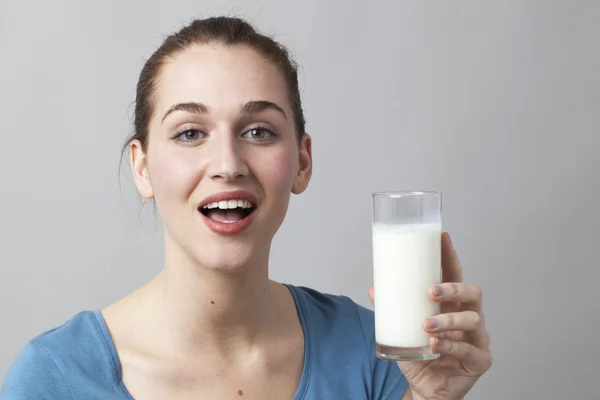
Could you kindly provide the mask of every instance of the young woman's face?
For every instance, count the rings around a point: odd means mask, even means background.
[[[166,64],[159,77],[154,113],[150,122],[147,153],[143,154],[139,142],[131,143],[132,165],[138,190],[146,198],[154,198],[164,226],[168,252],[189,258],[207,268],[234,271],[257,262],[265,262],[272,238],[281,225],[287,210],[290,194],[304,191],[309,181],[312,167],[310,138],[307,134],[298,140],[285,81],[280,71],[270,62],[248,46],[194,46],[177,55]]]

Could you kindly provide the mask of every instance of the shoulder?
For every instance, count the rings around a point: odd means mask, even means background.
[[[5,377],[0,396],[0,400],[25,400],[37,398],[52,399],[72,399],[67,387],[64,375],[49,351],[34,341],[30,341],[10,367]]]
[[[298,304],[298,310],[304,326],[307,330],[308,346],[316,365],[323,369],[323,374],[311,374],[326,376],[328,380],[338,380],[343,388],[336,387],[337,391],[350,387],[352,393],[364,393],[368,399],[397,399],[401,398],[408,384],[395,362],[378,359],[376,355],[374,312],[357,303],[347,296],[324,293],[311,288],[288,285]],[[318,382],[313,381],[313,385],[318,386]],[[354,398],[350,393],[348,398]],[[320,386],[321,391],[326,387]]]
[[[304,317],[311,320],[311,322],[326,322],[330,327],[339,326],[343,328],[350,328],[359,329],[362,333],[364,340],[369,341],[374,337],[374,312],[356,302],[347,296],[321,292],[315,289],[301,286],[286,285],[290,288],[297,303],[299,303],[299,312],[305,314]]]
[[[91,353],[98,353],[98,348],[105,347],[105,340],[101,331],[98,319],[99,311],[83,311],[78,313],[61,325],[47,331],[33,338],[28,345],[44,349],[55,361],[61,368],[63,364],[69,363],[69,365],[78,364],[83,360],[89,360],[93,357]]]
[[[0,400],[41,398],[48,399],[71,399],[70,389],[75,381],[89,373],[97,372],[107,364],[104,350],[105,346],[95,313],[91,311],[84,311],[77,314],[63,324],[41,334],[30,340],[8,369],[0,394]]]

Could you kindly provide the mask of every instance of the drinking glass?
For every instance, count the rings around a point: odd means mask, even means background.
[[[430,335],[423,328],[423,320],[440,313],[439,304],[430,299],[428,289],[430,285],[440,284],[442,278],[441,267],[441,237],[442,229],[441,206],[441,192],[377,192],[372,194],[372,216],[374,292],[376,354],[378,358],[398,361],[405,360],[428,360],[438,358],[439,354],[433,352],[429,344]]]

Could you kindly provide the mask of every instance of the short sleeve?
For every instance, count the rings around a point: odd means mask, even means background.
[[[408,382],[401,372],[396,362],[378,359],[375,356],[374,363],[372,385],[373,392],[372,395],[372,399],[391,400],[400,400],[404,394],[408,387]]]
[[[375,331],[374,324],[374,316],[373,312],[357,304],[360,320],[365,338],[365,341],[372,372],[371,400],[400,400],[408,388],[408,382],[400,370],[396,362],[387,360],[378,359],[376,356]]]
[[[61,371],[49,352],[45,348],[34,342],[30,342],[19,355],[10,367],[5,377],[0,394],[0,400],[65,400],[72,399]]]

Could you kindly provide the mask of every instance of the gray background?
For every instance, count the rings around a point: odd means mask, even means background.
[[[61,323],[78,311],[103,307],[128,293],[158,273],[162,262],[161,228],[149,207],[141,207],[128,174],[119,187],[119,149],[129,131],[136,79],[143,62],[165,36],[192,18],[224,13],[245,17],[290,47],[300,65],[308,128],[314,139],[314,177],[307,193],[293,199],[289,215],[275,241],[272,260],[272,278],[348,296],[369,307],[366,290],[371,281],[370,192],[377,190],[441,190],[444,194],[444,225],[452,234],[465,268],[465,278],[482,286],[496,363],[471,392],[470,399],[600,399],[600,357],[598,308],[600,199],[600,1],[367,1],[197,1],[26,1],[0,0],[0,186],[2,211],[0,265],[0,377],[29,338]]]

